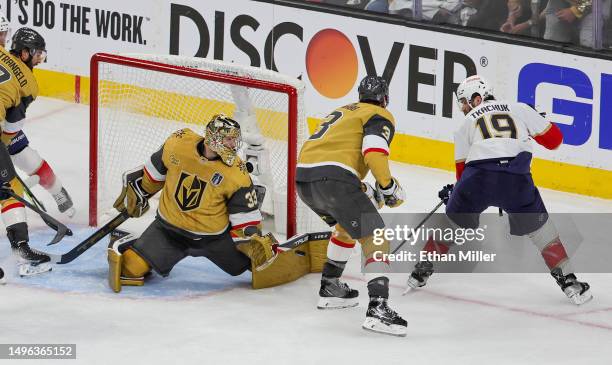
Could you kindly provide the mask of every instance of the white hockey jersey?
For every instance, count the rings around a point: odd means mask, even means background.
[[[491,100],[483,103],[469,112],[460,128],[454,134],[455,150],[455,162],[466,162],[503,158],[511,158],[524,151],[532,152],[532,143],[531,139],[546,132],[551,127],[551,123],[527,104],[521,103],[507,103],[503,101]]]

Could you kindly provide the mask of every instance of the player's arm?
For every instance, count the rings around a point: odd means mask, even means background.
[[[167,169],[163,161],[164,145],[159,150],[152,154],[150,158],[146,161],[144,166],[128,171],[123,174],[123,188],[121,194],[116,200],[113,206],[119,211],[126,209],[130,217],[140,217],[149,209],[148,199],[162,189],[164,185]]]
[[[242,238],[249,237],[255,234],[261,235],[262,223],[261,225],[262,217],[259,208],[259,204],[256,190],[250,179],[247,175],[245,181],[233,193],[227,201],[227,206],[231,228],[230,233],[233,238]]]
[[[464,170],[465,166],[465,162],[467,158],[470,148],[469,135],[468,131],[466,127],[469,123],[464,123],[464,125],[454,133],[454,154],[455,158],[456,178],[458,182]]]
[[[401,205],[405,199],[405,195],[403,190],[396,179],[391,176],[388,158],[390,151],[390,145],[394,136],[395,130],[393,123],[388,119],[380,115],[375,114],[363,125],[364,135],[362,143],[362,152],[366,166],[370,169],[376,181],[376,187],[384,199],[386,205],[390,207],[395,207]]]
[[[537,143],[550,150],[556,149],[563,143],[563,135],[558,126],[546,119],[544,113],[539,113],[529,105],[521,103],[520,105],[523,116],[522,120],[524,121],[530,135]]]

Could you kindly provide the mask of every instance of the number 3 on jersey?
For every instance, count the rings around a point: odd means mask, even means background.
[[[328,115],[325,119],[321,124],[318,129],[309,139],[312,140],[320,139],[327,132],[331,126],[343,116],[343,113],[339,111],[335,111]]]

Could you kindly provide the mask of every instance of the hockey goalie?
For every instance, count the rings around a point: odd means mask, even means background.
[[[261,235],[261,217],[257,191],[247,170],[246,163],[237,155],[243,139],[238,121],[219,113],[207,123],[205,137],[187,129],[181,129],[170,135],[160,149],[152,154],[142,167],[123,173],[123,190],[113,206],[119,211],[126,210],[130,217],[139,218],[149,209],[148,199],[160,192],[159,207],[154,220],[138,238],[129,235],[111,242],[108,249],[109,285],[116,292],[120,292],[123,285],[142,286],[145,282],[145,277],[151,270],[166,278],[177,263],[188,256],[206,257],[226,273],[235,276],[249,270],[253,270],[253,288],[272,286],[294,280],[308,272],[321,270],[327,240],[317,243],[309,242],[287,251],[279,250],[272,235]]]

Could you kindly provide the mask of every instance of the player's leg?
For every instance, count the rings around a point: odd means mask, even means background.
[[[33,180],[35,183],[39,184],[51,194],[56,202],[59,211],[71,217],[75,215],[72,199],[51,167],[46,160],[41,157],[38,152],[30,147],[27,137],[23,131],[19,131],[13,139],[7,148],[14,164],[20,169],[30,176],[29,181]]]
[[[166,277],[177,263],[188,255],[188,248],[183,243],[186,238],[168,230],[156,218],[137,240],[128,236],[110,244],[108,251],[109,273],[109,285],[116,292],[120,291],[122,285],[135,285],[139,286],[144,284],[144,276],[152,269],[160,275]]]
[[[553,222],[549,219],[547,211],[538,190],[535,186],[530,175],[514,175],[507,178],[508,182],[516,186],[519,193],[509,197],[504,203],[504,209],[509,213],[510,227],[510,233],[518,236],[527,235],[540,252],[553,277],[571,302],[578,305],[593,299],[588,283],[578,281],[573,271],[570,260]]]
[[[325,181],[315,187],[315,197],[319,196],[329,204],[327,208],[330,213],[352,240],[360,241],[363,257],[363,269],[366,275],[368,294],[370,300],[366,314],[366,318],[362,326],[364,329],[387,334],[402,336],[406,335],[407,322],[397,313],[388,306],[389,292],[389,280],[388,275],[390,271],[389,262],[380,258],[389,253],[389,244],[386,240],[380,244],[375,244],[373,232],[377,229],[384,228],[384,222],[370,198],[362,190],[360,185],[356,185],[332,181]]]
[[[326,211],[327,206],[325,197],[320,195],[315,185],[323,184],[322,180],[317,182],[301,183],[297,183],[297,191],[302,201],[307,205],[327,223],[330,227],[334,227],[327,248],[327,259],[323,266],[317,309],[335,309],[351,307],[358,305],[358,291],[350,288],[347,284],[340,281],[340,278],[343,272],[347,262],[350,257],[356,242],[336,221],[329,212]]]
[[[12,198],[1,201],[1,211],[2,219],[7,231],[7,236],[10,242],[13,253],[17,256],[18,260],[19,274],[22,276],[28,276],[51,271],[50,257],[36,250],[30,249],[29,242],[28,227],[26,221],[25,205]],[[16,178],[11,181],[11,187],[14,192],[19,195],[23,195],[23,188]]]
[[[246,255],[251,254],[252,250],[245,250],[247,253],[240,252],[228,231],[220,235],[196,241],[191,241],[189,247],[188,255],[197,257],[201,256],[209,259],[222,270],[230,275],[235,276],[239,275],[251,268],[251,259]]]
[[[468,166],[465,170],[461,178],[454,187],[450,198],[446,207],[446,215],[437,215],[431,218],[429,224],[440,228],[444,230],[448,228],[454,230],[460,228],[477,228],[479,225],[479,219],[480,213],[486,209],[492,202],[490,196],[485,190],[489,179],[490,172],[480,170],[480,169]],[[407,291],[413,289],[425,286],[429,278],[434,272],[434,264],[427,260],[418,262],[407,281]],[[446,241],[438,237],[430,236],[422,250],[430,254],[447,254],[454,242]]]

